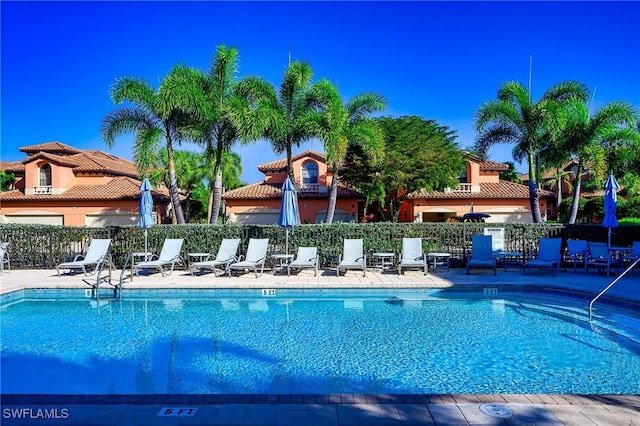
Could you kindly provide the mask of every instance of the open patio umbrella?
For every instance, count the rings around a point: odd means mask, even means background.
[[[286,228],[285,250],[285,254],[288,254],[288,238],[289,228],[291,228],[299,223],[298,206],[297,201],[296,190],[289,176],[287,177],[282,187],[283,193],[282,198],[282,202],[278,224],[281,226]]]
[[[139,226],[144,229],[144,252],[148,253],[148,229],[154,225],[152,214],[153,210],[153,200],[151,192],[152,187],[147,177],[144,179],[140,187],[141,193],[139,203],[139,210],[140,218],[138,222]]]
[[[611,247],[611,235],[612,233],[611,228],[618,226],[616,215],[617,205],[617,190],[619,186],[613,174],[610,174],[605,183],[604,190],[605,188],[604,201],[604,217],[602,221],[602,225],[608,228],[608,246]]]

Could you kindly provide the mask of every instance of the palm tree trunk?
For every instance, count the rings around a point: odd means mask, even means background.
[[[333,222],[337,200],[338,180],[338,165],[334,162],[333,169],[333,176],[329,196],[328,206],[327,209],[325,223],[330,224]]]
[[[209,219],[209,223],[217,224],[219,214],[221,205],[222,185],[222,161],[223,151],[221,143],[218,143],[217,145],[214,169],[214,177],[213,190],[210,194],[211,202],[211,207]],[[218,137],[219,142],[223,136],[220,131]]]
[[[582,162],[580,159],[578,162],[574,187],[573,193],[573,197],[571,205],[570,213],[568,221],[568,224],[574,224],[577,218],[578,211],[579,205],[579,197],[581,189]]]
[[[179,197],[179,191],[177,183],[174,154],[172,147],[172,143],[170,138],[167,138],[168,169],[169,175],[169,191],[175,217],[178,224],[184,224],[185,222],[184,214],[182,208]]]
[[[532,214],[532,218],[534,223],[538,223],[542,222],[542,220],[539,202],[539,195],[535,175],[536,171],[534,163],[534,158],[532,152],[528,153],[529,183],[529,192],[530,206]]]
[[[220,171],[215,175],[212,196],[212,206],[210,219],[209,223],[216,224],[219,215],[221,203],[222,185],[222,177]]]

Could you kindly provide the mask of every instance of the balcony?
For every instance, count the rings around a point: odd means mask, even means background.
[[[472,192],[472,184],[470,183],[461,183],[457,186],[459,187],[455,189],[449,187],[445,189],[445,192]]]
[[[298,192],[315,193],[319,192],[319,185],[317,184],[299,184],[297,187]]]
[[[51,195],[52,193],[52,186],[35,186],[34,189],[33,194],[36,195]]]

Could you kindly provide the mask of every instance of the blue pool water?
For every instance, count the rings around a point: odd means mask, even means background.
[[[0,308],[1,328],[1,384],[3,393],[77,393],[88,394],[129,393],[462,393],[640,393],[640,312],[599,304],[594,327],[586,319],[586,301],[563,297],[557,294],[505,293],[486,295],[481,292],[454,293],[441,291],[306,292],[278,291],[275,296],[263,297],[259,291],[191,291],[167,293],[125,291],[121,300],[89,299],[81,292],[68,291],[7,299]]]

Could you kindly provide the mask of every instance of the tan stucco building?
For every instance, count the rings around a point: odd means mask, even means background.
[[[134,163],[98,150],[80,150],[56,141],[19,148],[28,156],[25,160],[16,162],[0,162],[0,169],[17,177],[12,190],[0,192],[0,223],[29,223],[82,226],[134,225],[139,220],[138,203],[141,183]],[[153,191],[155,213],[159,222],[166,218],[169,201],[167,190]]]
[[[263,181],[226,192],[223,196],[226,206],[226,215],[231,222],[250,224],[274,224],[278,222],[283,192],[282,186],[286,178],[287,163],[285,158],[275,161],[259,165],[258,169],[266,176]],[[293,167],[301,223],[324,223],[328,202],[329,188],[331,184],[332,174],[323,154],[311,151],[306,151],[292,157]],[[358,222],[364,210],[365,195],[349,188],[339,186],[334,222],[340,221],[347,222]]]
[[[408,195],[407,200],[402,207],[400,213],[400,221],[444,222],[453,217],[460,216],[472,211],[478,213],[486,213],[491,216],[484,221],[494,223],[532,223],[532,215],[530,210],[529,191],[528,186],[499,179],[499,173],[508,169],[508,165],[490,161],[484,161],[474,156],[470,156],[467,161],[466,170],[460,177],[460,182],[457,188],[448,188],[443,191],[435,191],[431,193],[424,190],[416,191]],[[555,195],[552,191],[539,190],[540,204],[541,211],[545,217],[555,211],[553,202]]]

